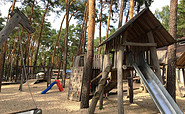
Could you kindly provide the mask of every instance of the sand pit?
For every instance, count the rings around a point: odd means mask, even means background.
[[[80,102],[72,101],[67,99],[68,91],[68,84],[66,88],[64,88],[65,92],[59,92],[59,91],[56,85],[50,90],[45,94],[40,94],[42,90],[46,89],[46,82],[41,82],[43,83],[33,84],[35,85],[30,85],[33,96],[38,107],[42,109],[43,113],[44,114],[85,114],[87,113],[87,109],[80,109]],[[12,85],[3,85],[2,87],[2,91],[0,94],[0,113],[7,113],[30,109],[35,108],[35,106],[31,98],[30,94],[26,85],[23,86],[23,90],[21,93],[18,89],[20,84],[14,84]],[[126,96],[127,92],[124,92],[124,109],[126,114],[144,114],[159,113],[159,112],[153,101],[148,93],[144,93],[139,89],[135,90],[134,91],[134,103],[129,103],[129,99]],[[103,110],[99,110],[97,105],[95,113],[98,114],[117,114],[117,95],[116,94],[108,96],[108,99],[104,99],[104,108]],[[185,111],[185,98],[181,98],[177,96],[177,103],[180,108],[184,113]],[[125,82],[123,87],[127,87],[125,85],[127,85]],[[112,92],[116,92],[115,88]],[[136,84],[134,84],[134,86],[139,86]]]

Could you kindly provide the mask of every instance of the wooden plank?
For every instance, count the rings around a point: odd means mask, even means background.
[[[160,36],[155,32],[153,34],[155,38],[156,43],[157,41],[158,46],[163,46],[163,42],[160,40]]]
[[[144,43],[130,42],[126,42],[121,45],[126,46],[143,46],[152,47],[156,47],[158,45],[155,43]]]
[[[150,48],[151,52],[151,56],[155,70],[155,72],[159,80],[162,82],[162,79],[160,69],[159,61],[158,60],[156,47],[152,47]],[[147,33],[148,37],[150,43],[154,43],[154,39],[153,34],[152,32],[149,32]]]
[[[146,31],[142,29],[144,28],[140,26],[137,22],[137,20],[134,24],[137,29],[138,29],[141,34],[144,34],[145,32]]]
[[[118,114],[123,114],[124,113],[123,102],[123,73],[122,69],[123,61],[123,55],[124,51],[123,50],[123,46],[120,46],[120,48],[118,52],[117,50],[118,54],[118,57],[117,55],[118,59],[117,60],[119,61],[117,65],[118,65],[117,68],[118,66],[117,71],[117,83],[118,81],[117,85],[117,90],[118,88],[117,92],[118,91],[117,97],[118,103]]]
[[[14,14],[7,24],[0,32],[0,46],[6,41],[8,37],[16,26],[17,26],[20,21],[21,21],[21,16],[20,18],[19,14],[15,13],[17,14]]]
[[[98,79],[98,78],[102,76],[102,71],[100,74],[91,80],[91,83]]]
[[[18,13],[22,20],[19,22],[26,30],[27,32],[31,34],[31,33],[35,32],[35,29],[31,27],[31,25],[28,19],[23,12],[22,12],[18,9],[13,10],[17,13]]]

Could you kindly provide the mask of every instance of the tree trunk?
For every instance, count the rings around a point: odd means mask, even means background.
[[[102,0],[100,0],[101,7],[100,12],[100,19],[99,32],[99,46],[101,43],[101,29],[102,15],[103,5]],[[101,47],[98,47],[98,54],[101,54]]]
[[[52,65],[54,62],[54,58],[57,44],[58,44],[59,39],[61,32],[62,27],[66,14],[66,12],[62,20],[59,31],[57,38],[55,42],[54,50],[52,56]]]
[[[118,27],[119,29],[122,25],[123,14],[124,6],[124,0],[121,0],[120,13],[119,18],[119,22]]]
[[[2,47],[1,50],[4,50],[0,52],[2,52],[0,58],[0,67],[1,65],[0,70],[0,91],[1,93],[1,88],[3,75],[4,71],[4,67],[6,52],[7,44],[7,40]],[[11,12],[13,12],[15,5],[16,0],[13,0],[12,7],[11,8]],[[9,11],[7,18],[7,22],[8,24],[9,17],[9,13],[10,13]]]
[[[18,74],[19,70],[18,72],[19,68],[19,59],[20,51],[20,47],[18,43],[18,47],[16,61],[16,76],[15,81],[16,83],[19,76],[19,72]],[[19,38],[18,41],[19,43]]]
[[[14,43],[13,50],[11,52],[12,57],[11,55],[10,58],[10,73],[11,81],[13,81],[12,68],[14,64],[14,56],[16,55],[14,55],[16,47],[17,47],[17,38],[14,39]]]
[[[82,53],[84,54],[85,53],[86,41],[86,36],[87,28],[88,16],[88,7],[86,13],[86,18],[84,32],[84,38],[83,45],[83,49]]]
[[[174,100],[176,100],[176,44],[171,44],[173,45],[168,46],[168,50],[167,61],[168,65],[167,70],[167,90]],[[177,4],[178,0],[171,0],[170,5],[170,9],[169,26],[169,32],[174,39],[178,38],[177,37],[176,33],[177,31]]]
[[[86,16],[87,12],[86,14],[88,6],[88,2],[87,1],[84,13],[83,22],[82,21],[81,33],[79,42],[78,46],[77,55],[80,55],[81,53],[81,47],[83,46],[81,46],[83,42],[84,34],[84,28]]]
[[[69,23],[68,19],[69,15],[69,6],[70,0],[66,0],[66,26],[65,33],[64,46],[63,61],[63,70],[62,74],[63,82],[62,80],[62,85],[65,89],[65,79],[66,75],[67,63],[67,54],[68,46],[67,48],[68,40],[68,29]]]
[[[128,22],[129,13],[129,9],[126,16],[125,24],[126,23]]]
[[[31,48],[31,55],[29,65],[32,66],[33,55],[34,45],[35,41],[35,37],[34,36],[32,44],[30,48]],[[30,74],[31,72],[31,67],[29,70]],[[32,78],[33,78],[33,77],[32,76]]]
[[[130,0],[130,4],[129,13],[129,18],[130,20],[133,16],[134,3],[134,0]]]
[[[45,16],[47,12],[47,10],[49,6],[49,1],[46,6],[44,14],[42,20],[41,26],[40,33],[38,41],[37,50],[36,51],[34,64],[33,69],[33,76],[36,69],[37,60],[39,48],[42,36],[43,24],[44,24]]]
[[[105,39],[109,38],[108,37],[109,30],[110,22],[111,12],[112,8],[113,0],[111,0],[110,8],[109,9],[109,13],[107,25],[106,38]]]
[[[84,68],[85,68],[84,70],[84,74],[82,80],[82,88],[81,101],[80,108],[88,108],[89,106],[89,100],[90,86],[90,82],[92,74],[93,52],[94,37],[95,27],[95,0],[89,0],[89,19],[88,34],[87,51],[86,62]]]

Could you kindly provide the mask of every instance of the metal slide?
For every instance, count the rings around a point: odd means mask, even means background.
[[[143,54],[140,54],[138,60],[138,66],[134,61],[133,56],[130,52],[129,57],[131,60],[129,61],[132,65],[136,71],[140,76],[141,80],[142,78],[143,83],[147,89],[153,100],[158,108],[160,112],[160,113],[165,114],[183,114],[183,113],[175,102],[167,91],[163,85],[159,80],[155,74],[149,66],[145,61]]]

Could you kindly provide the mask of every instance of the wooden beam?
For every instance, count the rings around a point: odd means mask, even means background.
[[[21,16],[21,21],[18,23],[20,24],[25,28],[27,32],[31,34],[31,33],[35,32],[35,29],[31,27],[31,24],[25,14],[18,9],[15,9],[14,12],[19,14],[20,18]]]
[[[101,75],[102,77],[102,71],[100,74],[91,80],[91,83],[98,79]]]
[[[123,99],[123,72],[122,67],[123,63],[123,59],[124,55],[123,57],[124,50],[123,52],[123,46],[120,46],[120,49],[116,52],[118,52],[117,57],[117,62],[118,60],[117,67],[117,87],[118,91],[117,89],[118,93],[117,95],[118,105],[118,114],[124,114]]]
[[[163,83],[162,80],[160,69],[160,67],[158,59],[156,47],[150,47],[151,52],[151,56],[155,70],[155,73],[160,81]],[[147,33],[148,39],[150,43],[155,43],[152,31],[151,31]]]
[[[4,43],[15,27],[17,26],[21,19],[21,18],[17,13],[15,14],[14,15],[9,21],[5,27],[0,31],[0,46]]]
[[[98,87],[98,88],[94,94],[93,99],[92,97],[92,101],[89,108],[88,113],[89,114],[94,114],[94,113],[96,106],[97,103],[100,96],[103,91],[104,86],[107,79],[108,74],[110,71],[112,67],[113,66],[109,65],[109,54],[105,54],[104,57],[103,68],[102,77],[99,82]]]
[[[36,30],[31,27],[27,18],[24,14],[17,9],[14,13],[11,14],[12,17],[11,18],[7,24],[0,32],[0,46],[6,41],[8,37],[16,26],[20,23],[29,33],[32,33]]]
[[[121,45],[126,46],[143,46],[152,47],[156,47],[158,45],[155,43],[143,43],[129,42],[125,42]]]

